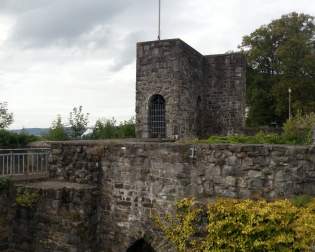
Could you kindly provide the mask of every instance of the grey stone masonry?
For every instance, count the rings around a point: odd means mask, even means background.
[[[23,206],[16,203],[11,205],[9,209],[9,228],[9,251],[16,252],[96,252],[100,251],[98,247],[97,233],[97,213],[98,193],[95,186],[55,181],[40,182],[15,185],[17,193],[23,191],[37,195],[38,197],[31,206]],[[31,200],[26,196],[25,200]]]
[[[246,63],[244,55],[237,53],[204,56],[180,39],[172,39],[158,41],[142,42],[137,44],[137,65],[136,88],[136,133],[138,138],[150,138],[149,109],[151,96],[160,95],[165,99],[165,110],[166,138],[185,138],[206,137],[212,134],[229,134],[238,132],[244,127],[245,117]]]
[[[56,180],[87,184],[97,187],[99,191],[97,236],[100,242],[100,251],[109,252],[116,252],[127,251],[128,247],[138,240],[144,238],[152,245],[156,252],[174,252],[157,232],[152,220],[152,214],[156,212],[162,214],[172,210],[176,201],[186,197],[193,197],[201,201],[207,201],[219,197],[246,198],[264,198],[268,199],[289,198],[295,195],[315,195],[315,146],[263,145],[218,144],[214,145],[202,144],[198,145],[174,143],[144,142],[129,142],[122,140],[118,141],[81,141],[53,143],[50,174]]]

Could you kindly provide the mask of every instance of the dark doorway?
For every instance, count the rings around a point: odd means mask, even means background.
[[[149,243],[148,243],[143,239],[139,239],[141,240],[137,240],[132,246],[127,249],[127,252],[155,252],[154,250]]]
[[[150,98],[149,107],[149,127],[150,137],[153,138],[164,138],[166,137],[166,133],[165,112],[165,102],[164,98],[160,95],[155,95]]]

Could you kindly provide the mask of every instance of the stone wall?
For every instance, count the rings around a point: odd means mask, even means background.
[[[11,188],[3,188],[1,189],[0,190],[0,251],[4,251],[4,250],[8,249],[8,242],[10,230],[9,228],[10,226],[9,215],[10,217],[10,210],[12,203],[12,193],[10,189]]]
[[[22,184],[16,184],[14,194],[10,195],[10,205],[5,213],[6,215],[6,226],[0,226],[0,237],[2,240],[1,231],[5,227],[6,236],[9,251],[20,252],[41,252],[45,251],[82,252],[99,252],[97,234],[98,213],[97,215],[98,192],[94,186],[55,181],[53,182],[41,182]],[[0,218],[3,216],[3,205],[1,204]],[[2,198],[0,196],[0,203],[3,203]],[[31,194],[35,195],[36,197],[29,196]],[[21,200],[16,200],[19,196]],[[4,246],[0,251],[4,251]]]
[[[136,125],[137,137],[142,138],[150,138],[148,120],[149,100],[153,95],[158,94],[164,97],[166,104],[166,134],[167,138],[173,138],[177,136],[181,138],[190,138],[208,136],[211,134],[225,134],[239,131],[244,126],[246,77],[246,65],[244,56],[238,53],[220,55],[204,56],[194,49],[179,39],[166,40],[137,43],[137,70],[136,93]]]
[[[246,64],[245,57],[239,53],[233,53],[231,54],[213,55],[205,56],[207,64],[206,75],[207,82],[209,83],[208,87],[204,91],[204,99],[207,101],[205,110],[208,113],[203,113],[204,117],[203,136],[208,136],[212,134],[223,134],[223,135],[239,133],[245,124],[245,106],[246,102],[245,98],[246,94]]]
[[[51,173],[56,179],[80,183],[97,184],[100,194],[98,235],[100,242],[100,251],[111,252],[117,252],[126,251],[129,246],[139,239],[144,238],[153,246],[156,251],[170,251],[167,243],[157,235],[152,222],[152,213],[157,212],[163,212],[172,209],[176,200],[186,197],[193,197],[205,201],[221,196],[229,197],[250,198],[264,197],[269,199],[285,197],[300,194],[315,195],[315,146],[257,145],[230,145],[226,144],[216,145],[198,145],[165,143],[99,142],[79,142],[52,143]]]

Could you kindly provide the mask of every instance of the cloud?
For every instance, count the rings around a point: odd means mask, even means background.
[[[115,116],[119,120],[125,120],[134,115],[135,93],[135,74],[136,42],[157,39],[157,20],[158,0],[0,0],[0,101],[8,101],[10,110],[15,116],[14,128],[24,127],[48,126],[58,113],[67,118],[69,112],[74,106],[83,105],[86,112],[90,112],[93,119]],[[162,39],[179,37],[202,53],[207,54],[223,53],[229,50],[236,50],[244,35],[249,34],[261,25],[292,11],[304,12],[315,16],[315,0],[290,1],[286,0],[228,0],[212,1],[204,0],[163,0],[162,5]]]
[[[116,52],[116,57],[113,58],[113,62],[110,68],[110,70],[115,72],[120,71],[123,67],[128,65],[135,61],[136,59],[136,43],[145,37],[145,32],[135,32],[129,34],[119,43],[120,45],[115,52]]]
[[[0,13],[10,14],[14,14],[21,13],[46,6],[53,1],[47,0],[22,0],[24,1],[18,0],[1,0],[0,3]]]
[[[122,11],[128,5],[128,1],[124,0],[117,0],[114,2],[110,0],[66,0],[55,0],[50,2],[42,1],[42,5],[35,6],[34,1],[30,1],[28,6],[17,7],[21,1],[5,1],[9,3],[4,4],[4,9],[20,11],[25,10],[17,15],[16,22],[9,38],[9,43],[27,48],[54,46],[68,47],[76,45],[78,43],[86,42],[88,35],[93,35],[93,31],[97,31],[101,34],[97,37],[102,41],[107,40],[106,35],[110,36],[109,30],[112,25],[111,21],[113,17]],[[91,36],[91,41],[95,41],[95,36]]]

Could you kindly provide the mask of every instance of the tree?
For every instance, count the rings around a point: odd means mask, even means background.
[[[2,129],[7,128],[11,123],[12,125],[13,119],[13,113],[9,113],[7,107],[7,103],[5,102],[0,103],[0,129]]]
[[[248,123],[253,126],[262,125],[267,125],[272,122],[276,121],[282,124],[288,117],[288,89],[292,88],[292,108],[294,112],[301,111],[304,113],[309,113],[315,110],[315,32],[314,17],[304,14],[293,13],[287,15],[283,15],[280,19],[274,20],[270,24],[262,26],[249,35],[244,37],[240,47],[246,55],[248,64],[247,87],[247,99],[250,109]]]
[[[107,119],[101,119],[97,120],[93,131],[92,137],[95,139],[101,139],[120,138],[134,138],[135,136],[135,119],[133,118],[129,119],[131,120],[120,122],[118,126],[116,120],[113,118],[109,120]]]
[[[116,121],[114,118],[110,119],[111,120],[107,119],[103,118],[105,119],[98,119],[95,124],[95,126],[93,132],[93,138],[96,139],[106,139],[117,138]]]
[[[70,112],[69,121],[69,123],[71,127],[73,135],[75,138],[79,137],[83,134],[87,127],[88,123],[88,121],[89,113],[84,114],[82,110],[83,110],[82,106],[78,106],[80,107],[74,107],[72,112]]]
[[[60,115],[57,115],[57,119],[52,122],[52,125],[50,129],[49,130],[47,137],[49,140],[60,141],[69,139],[67,134]]]

